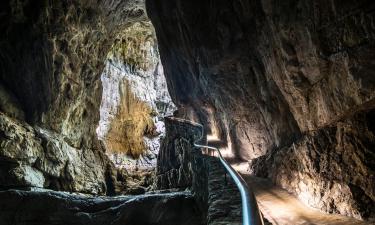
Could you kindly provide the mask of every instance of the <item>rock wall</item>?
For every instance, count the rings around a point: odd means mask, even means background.
[[[97,129],[98,137],[103,140],[108,154],[112,160],[117,166],[126,168],[127,170],[144,169],[153,170],[156,166],[156,159],[160,146],[160,140],[164,135],[164,126],[163,117],[173,113],[174,106],[168,93],[162,67],[159,56],[155,34],[151,22],[143,22],[141,23],[135,23],[122,32],[121,39],[116,40],[108,55],[105,68],[102,75],[103,91],[100,115],[99,127]]]
[[[289,143],[294,137],[299,135],[299,129],[282,94],[270,75],[265,75],[265,65],[256,57],[255,44],[251,40],[255,39],[255,35],[250,18],[251,12],[237,12],[235,7],[242,7],[239,2],[217,1],[213,5],[208,1],[198,1],[162,3],[158,1],[149,1],[147,5],[149,15],[155,27],[159,43],[159,47],[169,89],[173,100],[179,108],[190,109],[195,112],[195,118],[189,118],[207,124],[208,132],[216,130],[217,135],[233,146],[234,155],[239,158],[252,159],[262,155],[269,149]],[[239,14],[239,19],[234,15]]]
[[[351,118],[343,120],[332,126],[328,126],[308,133],[290,147],[286,147],[259,158],[253,161],[252,166],[255,174],[266,177],[270,177],[272,181],[294,194],[310,205],[323,211],[348,215],[358,218],[375,218],[374,199],[375,188],[373,184],[375,183],[374,162],[374,144],[375,140],[374,131],[374,121],[375,111],[371,110],[357,114]]]
[[[0,189],[15,188],[26,188],[35,187],[95,194],[102,194],[106,192],[106,186],[104,174],[108,163],[108,159],[103,152],[86,149],[77,149],[69,145],[64,139],[62,135],[39,127],[34,128],[26,123],[0,113],[0,163],[1,167],[0,174]]]
[[[199,151],[195,151],[192,143],[201,137],[201,129],[193,123],[191,122],[173,117],[165,117],[166,135],[162,142],[159,154],[157,160],[156,182],[155,182],[157,190],[158,189],[183,188],[190,187],[194,184],[194,175],[193,171],[201,171],[204,165],[198,162],[201,155]],[[201,178],[195,177],[199,180],[201,180]],[[205,177],[202,173],[202,178]],[[197,163],[196,167],[193,166]],[[197,170],[193,170],[194,167]],[[205,189],[204,186],[202,191]]]
[[[0,38],[0,100],[1,118],[0,143],[1,149],[0,166],[2,187],[13,186],[43,186],[59,190],[104,193],[108,185],[106,171],[112,171],[112,165],[103,153],[103,147],[96,134],[96,130],[99,120],[99,109],[102,90],[100,76],[104,68],[106,56],[115,39],[127,27],[135,22],[146,20],[143,1],[107,1],[85,0],[61,1],[22,1],[10,0],[0,2],[0,30],[4,33]],[[7,179],[13,175],[13,180]]]
[[[372,187],[368,186],[366,181],[350,171],[361,171],[369,177],[374,177],[373,165],[374,157],[373,147],[374,140],[366,135],[373,135],[373,131],[363,133],[360,124],[352,123],[352,129],[358,131],[354,140],[367,140],[365,147],[361,146],[337,145],[340,135],[332,131],[316,131],[328,127],[341,127],[338,121],[345,119],[351,120],[355,112],[374,108],[373,100],[375,95],[374,64],[374,2],[369,0],[357,1],[311,1],[305,0],[269,1],[265,0],[211,1],[172,1],[150,0],[146,2],[148,13],[155,27],[159,43],[160,52],[171,96],[178,107],[181,115],[204,123],[207,129],[227,142],[236,158],[251,160],[259,157],[264,160],[270,155],[285,152],[281,149],[294,149],[292,143],[302,143],[307,140],[315,144],[319,139],[314,132],[329,133],[324,145],[315,147],[320,154],[316,157],[306,156],[308,160],[299,159],[305,154],[314,154],[308,144],[302,144],[287,155],[298,160],[301,164],[284,165],[285,174],[299,173],[304,174],[311,173],[309,178],[280,178],[282,173],[273,169],[267,175],[275,177],[274,181],[296,194],[303,194],[302,201],[327,212],[336,212],[348,215],[365,218],[371,214],[361,210],[359,205],[373,205],[375,200]],[[341,183],[346,189],[335,202],[329,196],[332,188],[319,188],[322,193],[312,188],[301,189],[295,180],[300,180],[316,187],[330,180],[330,184]],[[261,161],[258,165],[264,164],[268,167],[281,167],[285,158],[280,156],[270,161]],[[336,168],[332,166],[324,167],[326,158],[334,158],[335,164],[340,164],[341,172],[336,174]],[[314,168],[325,167],[325,178],[321,181],[321,173],[312,173],[309,163],[313,163]],[[348,189],[351,185],[358,193],[367,193],[363,200]],[[340,158],[347,155],[353,157],[344,164]],[[366,153],[366,157],[356,157],[357,154],[362,155]],[[372,126],[369,121],[364,121],[368,126]]]

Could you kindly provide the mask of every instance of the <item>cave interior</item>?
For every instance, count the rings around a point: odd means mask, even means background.
[[[327,225],[360,225],[375,224],[375,2],[371,0],[178,0],[171,1],[154,0],[3,0],[0,6],[0,225],[63,225],[67,224],[102,225],[222,225],[226,224],[241,225]]]

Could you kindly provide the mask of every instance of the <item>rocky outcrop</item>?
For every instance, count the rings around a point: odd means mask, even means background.
[[[39,192],[31,191],[0,191],[0,197],[2,200],[0,204],[0,224],[5,225],[36,224],[52,224],[56,225],[73,224],[103,225],[108,224],[118,225],[122,224],[143,225],[173,225],[177,224],[186,225],[200,225],[204,224],[204,220],[201,215],[191,194],[185,192],[147,195],[143,195],[135,197],[118,197],[114,198],[104,197],[98,198],[81,196],[58,192],[46,191]]]
[[[26,123],[9,117],[0,112],[0,127],[1,131],[0,142],[0,164],[1,168],[0,173],[0,188],[4,189],[7,188],[42,187],[58,190],[62,190],[74,192],[82,192],[96,194],[102,194],[106,192],[105,172],[108,160],[102,152],[81,149],[77,149],[71,146],[63,139],[61,134],[54,133],[38,127],[34,128]]]
[[[157,162],[156,181],[156,189],[183,188],[190,187],[193,185],[194,163],[199,161],[201,155],[200,151],[194,150],[193,143],[201,137],[201,128],[195,124],[188,121],[172,117],[165,117],[166,135],[162,142]],[[203,167],[203,165],[196,165],[199,167]],[[200,180],[198,173],[196,177]],[[197,171],[202,169],[194,167],[198,170]]]
[[[93,0],[53,1],[38,0],[33,2],[8,0],[1,3],[0,16],[1,20],[0,29],[4,34],[0,38],[0,100],[1,120],[0,141],[1,147],[0,168],[2,188],[13,186],[29,186],[48,187],[57,190],[87,192],[95,194],[106,192],[110,177],[116,177],[111,168],[111,164],[104,152],[103,144],[97,138],[96,130],[99,120],[99,109],[102,90],[100,76],[104,68],[107,55],[116,38],[121,37],[121,32],[130,25],[146,19],[143,1],[97,1]]]
[[[94,1],[49,2],[41,1],[31,3],[10,0],[2,2],[1,13],[3,22],[0,29],[7,32],[1,38],[1,82],[17,99],[21,108],[25,113],[27,122],[40,124],[46,128],[62,134],[67,138],[72,146],[77,148],[88,147],[98,147],[95,129],[99,119],[99,108],[101,93],[100,75],[104,67],[105,57],[118,33],[129,24],[135,21],[145,19],[142,3],[135,3],[135,1],[102,2],[98,4]]]
[[[103,94],[100,111],[101,117],[97,131],[99,138],[103,140],[108,154],[112,160],[118,167],[122,167],[128,170],[144,169],[153,170],[156,166],[156,157],[159,151],[160,145],[160,139],[164,134],[164,128],[163,117],[173,112],[174,106],[168,93],[162,67],[160,62],[154,30],[150,22],[144,22],[140,23],[136,23],[123,31],[122,38],[116,41],[108,55],[105,69],[102,74]]]
[[[362,132],[362,125],[353,123],[350,129],[358,131],[350,144],[336,145],[346,139],[339,121],[346,118],[350,121],[354,112],[374,108],[375,82],[373,78],[375,31],[373,24],[375,3],[368,1],[304,1],[289,0],[280,2],[259,0],[220,1],[174,1],[148,0],[146,5],[148,13],[154,25],[158,39],[161,57],[172,98],[179,108],[180,115],[204,123],[208,131],[225,140],[236,159],[251,160],[259,157],[266,158],[273,153],[279,156],[263,162],[269,167],[281,168],[292,177],[284,177],[280,171],[272,169],[270,175],[275,181],[296,194],[303,194],[306,203],[328,212],[335,212],[363,218],[371,215],[359,205],[373,205],[375,200],[364,176],[359,176],[351,171],[360,171],[368,177],[373,177],[373,139],[368,137],[374,131]],[[338,187],[326,188],[328,184],[341,184],[344,191],[337,197],[327,197],[331,194],[338,193]],[[312,175],[308,179],[311,185],[316,188],[300,187],[299,181],[307,179],[308,174]],[[283,152],[300,162],[287,165]],[[292,155],[292,150],[280,150],[279,155],[277,149],[293,149],[292,142],[301,143]],[[360,199],[355,193],[365,193],[366,197]],[[323,173],[315,172],[314,168],[324,168]],[[338,166],[328,166],[327,162],[335,162]],[[323,139],[325,145],[315,145]],[[303,179],[293,173],[302,173]],[[306,143],[315,143],[313,148]],[[313,151],[320,153],[312,157]],[[354,157],[343,161],[346,156]],[[364,121],[370,127],[370,121]],[[366,153],[366,157],[358,157]]]
[[[373,129],[375,112],[373,110],[357,114],[353,118],[340,121],[335,125],[326,127],[316,131],[312,131],[303,136],[300,140],[292,145],[270,153],[253,161],[252,164],[255,174],[262,176],[271,178],[274,182],[299,197],[299,199],[312,206],[326,212],[343,214],[359,218],[374,218],[375,214],[374,207],[368,207],[374,204],[375,194],[374,153],[374,144],[375,138]]]

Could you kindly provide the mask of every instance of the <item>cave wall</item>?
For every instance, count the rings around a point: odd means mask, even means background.
[[[154,170],[156,166],[156,159],[160,146],[160,140],[164,135],[164,124],[163,119],[165,115],[172,114],[175,108],[168,93],[159,54],[155,33],[152,25],[150,21],[144,21],[133,24],[121,32],[120,38],[116,40],[107,56],[106,65],[101,77],[103,87],[103,91],[100,109],[100,119],[97,131],[99,139],[103,140],[108,154],[116,166],[126,168],[126,170]]]
[[[206,124],[217,124],[214,128],[218,129],[218,134],[232,144],[235,156],[245,159],[251,159],[262,155],[269,149],[289,143],[294,137],[299,135],[299,129],[282,94],[270,74],[266,73],[267,64],[263,63],[257,55],[255,39],[257,35],[254,29],[256,15],[241,11],[251,6],[242,7],[240,2],[217,1],[214,5],[207,1],[198,1],[161,3],[157,1],[148,3],[148,12],[155,27],[159,43],[159,47],[169,89],[173,100],[181,108],[193,109],[196,119]],[[246,4],[256,4],[251,2]]]
[[[10,0],[1,2],[0,16],[1,20],[0,27],[2,34],[0,38],[0,70],[1,110],[2,126],[0,138],[0,164],[2,174],[10,174],[12,168],[26,168],[48,181],[57,180],[54,186],[40,180],[36,183],[25,182],[28,172],[17,173],[15,186],[41,186],[60,190],[102,193],[106,191],[105,171],[111,166],[106,156],[102,154],[103,148],[96,135],[96,130],[99,120],[99,110],[102,88],[100,78],[108,52],[119,32],[132,23],[146,19],[143,1],[97,1],[93,0],[53,1],[22,1]],[[51,162],[49,170],[56,170],[52,175],[40,168],[37,163],[38,160]],[[34,152],[33,159],[15,156],[21,149]],[[80,175],[77,177],[71,176],[68,165],[75,165],[73,173]],[[39,128],[54,135],[43,135]],[[79,182],[85,185],[71,186],[73,182]],[[10,185],[7,180],[1,187]],[[53,136],[58,136],[56,144]],[[82,163],[74,163],[77,159]],[[30,144],[25,142],[36,142]],[[25,126],[27,131],[23,131]]]
[[[156,189],[166,189],[181,188],[181,189],[193,186],[199,183],[205,183],[206,176],[204,174],[205,166],[201,163],[205,160],[200,159],[202,155],[199,151],[195,151],[192,144],[201,137],[201,128],[195,124],[179,118],[171,117],[166,117],[165,120],[166,136],[163,138],[160,151],[158,155],[157,162],[155,184]],[[194,182],[193,174],[197,172],[195,180],[199,182]],[[203,144],[206,140],[202,140]],[[199,176],[203,176],[200,179]],[[204,191],[204,188],[200,191]]]
[[[103,69],[106,56],[118,32],[125,28],[133,20],[142,20],[145,16],[140,5],[138,9],[134,2],[121,1],[115,2],[103,1],[98,4],[94,1],[75,1],[65,2],[53,1],[49,2],[43,1],[30,2],[26,1],[3,1],[2,6],[2,21],[1,28],[4,32],[1,43],[1,82],[15,96],[19,103],[19,107],[25,112],[26,121],[33,124],[39,123],[66,136],[74,147],[92,146],[96,138],[95,127],[90,124],[97,124],[99,119],[99,107],[101,95],[100,75]],[[129,18],[127,21],[124,14],[128,14]]]
[[[256,159],[251,162],[251,167],[256,175],[270,178],[271,180],[295,195],[310,205],[323,211],[348,215],[358,218],[375,218],[374,197],[375,189],[374,185],[375,181],[374,167],[375,169],[374,152],[375,144],[374,125],[375,111],[373,109],[357,113],[352,117],[338,121],[336,124],[324,127],[318,130],[308,132],[304,136],[291,146],[287,146],[262,157]]]
[[[375,4],[369,0],[323,1],[294,0],[280,1],[257,0],[215,1],[172,1],[150,0],[146,2],[148,13],[155,27],[159,43],[160,52],[171,96],[179,108],[179,115],[204,123],[209,133],[213,127],[219,137],[227,141],[236,157],[251,161],[257,158],[257,165],[264,176],[269,176],[272,180],[300,197],[303,202],[324,211],[364,218],[374,216],[360,208],[374,204],[373,187],[366,184],[374,177],[373,161],[375,161],[373,143],[373,130],[364,128],[373,126],[366,120],[362,123],[350,123],[351,131],[342,131],[341,121],[354,119],[354,113],[363,113],[374,108],[375,85],[374,74],[374,40],[375,36],[374,17]],[[316,132],[324,136],[325,144],[315,146],[318,156],[303,159],[303,155],[314,153],[307,141],[315,143],[322,139]],[[339,183],[345,190],[337,202],[328,197],[331,193],[339,193],[334,187],[326,188],[327,183],[334,186]],[[282,155],[285,148],[294,150],[282,157],[271,157],[275,155]],[[301,190],[301,183],[310,184],[314,187]],[[365,176],[357,176],[352,171],[364,171]],[[343,136],[354,140],[349,144],[342,140]],[[336,173],[336,168],[330,164],[339,164],[340,173]],[[311,169],[310,162],[317,168],[324,167],[320,170]],[[348,161],[339,158],[350,157]],[[326,157],[335,159],[326,161]]]

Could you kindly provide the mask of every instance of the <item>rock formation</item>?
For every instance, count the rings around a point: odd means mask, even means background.
[[[79,224],[96,225],[109,224],[118,225],[122,224],[143,225],[173,225],[177,224],[186,225],[203,225],[204,221],[191,194],[186,192],[161,194],[143,195],[135,197],[127,197],[107,198],[109,197],[96,198],[79,195],[75,195],[59,192],[46,191],[40,192],[14,191],[0,191],[0,196],[2,200],[0,204],[0,224],[5,225],[36,224]],[[45,205],[49,206],[47,209]]]
[[[371,119],[362,119],[358,123],[354,113],[367,114],[366,118],[371,118],[372,113],[365,113],[374,108],[375,85],[374,78],[374,12],[375,4],[371,1],[266,1],[262,0],[216,1],[172,1],[150,0],[146,3],[148,13],[155,27],[162,61],[171,96],[179,109],[179,116],[184,116],[205,124],[207,131],[225,140],[233,152],[233,158],[251,161],[257,159],[252,168],[273,179],[275,183],[298,195],[305,203],[322,210],[362,218],[374,217],[373,209],[363,208],[374,204],[374,168],[374,135]]]
[[[254,175],[266,177],[300,198],[303,202],[324,212],[341,214],[361,219],[375,219],[375,151],[375,78],[374,74],[375,64],[375,2],[368,0],[285,0],[281,1],[257,0],[173,0],[146,0],[147,12],[143,0],[82,0],[44,1],[9,0],[0,2],[0,140],[0,190],[0,224],[42,223],[61,224],[71,218],[81,225],[110,220],[115,224],[126,220],[144,224],[170,224],[174,221],[189,224],[202,224],[195,207],[204,213],[214,204],[212,221],[220,223],[215,210],[231,202],[233,188],[216,185],[223,175],[218,165],[211,164],[191,147],[197,127],[167,120],[165,136],[162,117],[175,110],[170,98],[178,109],[173,115],[202,123],[206,133],[224,141],[230,151],[229,160],[249,161],[249,168]],[[154,167],[159,147],[155,186],[159,188],[190,188],[194,195],[184,193],[124,198],[102,198],[78,197],[58,192],[40,192],[39,188],[96,195],[115,195],[121,193],[142,194],[153,181],[153,173],[128,173],[131,168]],[[227,209],[219,210],[218,215],[236,220],[237,211]],[[137,221],[134,217],[142,208],[142,215],[146,212],[143,207],[151,206],[152,221],[146,215]],[[179,210],[173,208],[189,211],[178,220]],[[45,221],[38,220],[42,212],[46,214]],[[154,212],[165,206],[167,212]],[[14,191],[9,189],[25,189],[30,191]],[[227,199],[218,198],[218,192]]]
[[[101,108],[101,117],[97,131],[99,138],[103,140],[105,144],[107,152],[114,163],[118,166],[126,168],[127,170],[142,169],[153,170],[156,166],[156,157],[159,151],[160,145],[160,140],[164,135],[164,126],[163,117],[173,113],[174,107],[169,95],[167,89],[162,66],[160,62],[155,34],[152,26],[150,22],[143,22],[141,23],[136,23],[123,31],[120,39],[116,41],[108,55],[105,69],[102,75],[103,93]]]
[[[0,75],[1,113],[0,157],[1,179],[8,182],[1,182],[1,187],[14,186],[40,186],[61,190],[94,193],[106,193],[110,181],[112,166],[104,151],[103,146],[97,137],[96,130],[99,120],[99,110],[102,91],[100,76],[104,68],[106,56],[119,33],[132,24],[146,19],[143,2],[135,1],[68,1],[10,1],[1,2],[1,23],[0,28],[3,34],[0,39]]]
[[[21,188],[27,187],[52,188],[50,189],[97,194],[106,192],[105,174],[107,159],[103,152],[87,149],[78,149],[73,147],[66,142],[62,135],[39,127],[34,128],[25,123],[0,113],[0,127],[1,131],[0,144],[0,161],[1,165],[0,176],[0,187],[3,188],[22,187]]]
[[[374,207],[370,207],[373,203],[375,188],[373,184],[375,183],[373,152],[375,139],[373,127],[375,115],[373,110],[365,112],[361,112],[348,119],[342,120],[334,125],[325,127],[315,131],[311,131],[307,133],[299,140],[291,146],[285,147],[277,151],[274,151],[253,161],[252,166],[256,175],[269,177],[277,184],[296,195],[310,205],[323,211],[348,215],[358,218],[363,218],[374,217]]]

